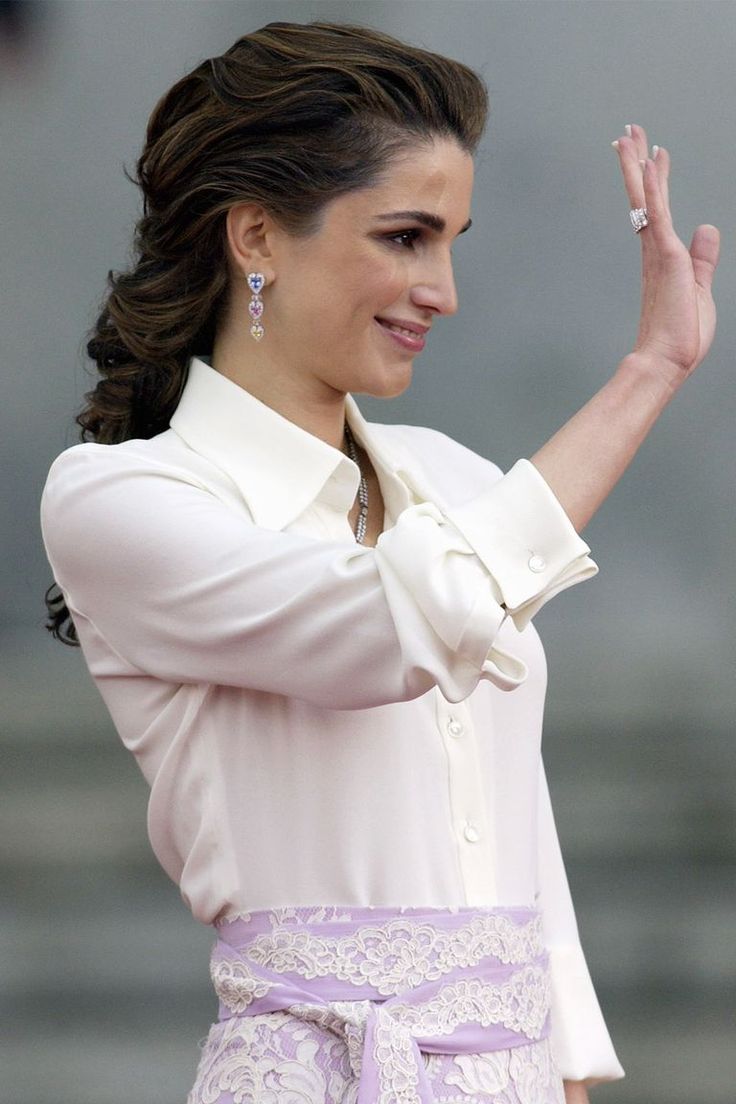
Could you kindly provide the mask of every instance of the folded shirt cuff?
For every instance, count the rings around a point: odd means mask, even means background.
[[[551,1042],[555,1060],[564,1080],[585,1081],[589,1087],[599,1082],[617,1080],[625,1076],[610,1039],[590,976],[582,950],[579,946],[567,945],[548,948],[552,991],[551,1028]]]
[[[596,574],[599,568],[589,556],[590,548],[577,533],[562,507],[541,475],[530,461],[521,459],[488,491],[464,505],[447,511],[446,517],[472,548],[488,571],[493,581],[496,598],[506,609],[520,632],[548,600],[561,591]]]

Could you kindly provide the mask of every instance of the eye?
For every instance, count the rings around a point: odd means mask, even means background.
[[[410,228],[388,236],[389,241],[398,245],[403,248],[413,248],[414,244],[421,236],[421,231],[416,228]]]

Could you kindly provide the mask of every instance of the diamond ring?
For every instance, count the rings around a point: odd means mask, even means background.
[[[635,208],[630,210],[630,219],[634,230],[637,234],[648,225],[648,221],[647,210],[644,208]]]

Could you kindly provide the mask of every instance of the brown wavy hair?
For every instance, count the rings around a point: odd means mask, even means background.
[[[108,290],[86,349],[100,376],[77,418],[82,440],[111,445],[132,438],[149,438],[167,429],[183,388],[190,356],[210,354],[219,320],[228,303],[225,221],[229,207],[244,201],[259,202],[292,234],[305,237],[317,230],[324,204],[356,188],[372,185],[394,157],[415,143],[451,137],[467,152],[475,152],[487,116],[487,92],[481,77],[461,63],[406,44],[373,29],[345,24],[274,22],[237,40],[222,56],[203,61],[162,96],[149,119],[144,147],[131,180],[143,191],[143,213],[135,227],[133,267],[126,271],[108,274]],[[55,583],[46,591],[47,627],[63,643],[78,645],[77,633],[61,592]]]

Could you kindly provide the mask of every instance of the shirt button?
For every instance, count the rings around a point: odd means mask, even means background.
[[[528,561],[528,568],[535,573],[541,573],[546,569],[547,565],[545,560],[541,555],[533,554]]]
[[[464,734],[464,727],[460,722],[452,718],[447,725],[447,730],[450,736],[458,738]]]
[[[479,842],[480,834],[477,828],[471,823],[467,822],[463,831],[464,836],[467,841],[473,843]]]

